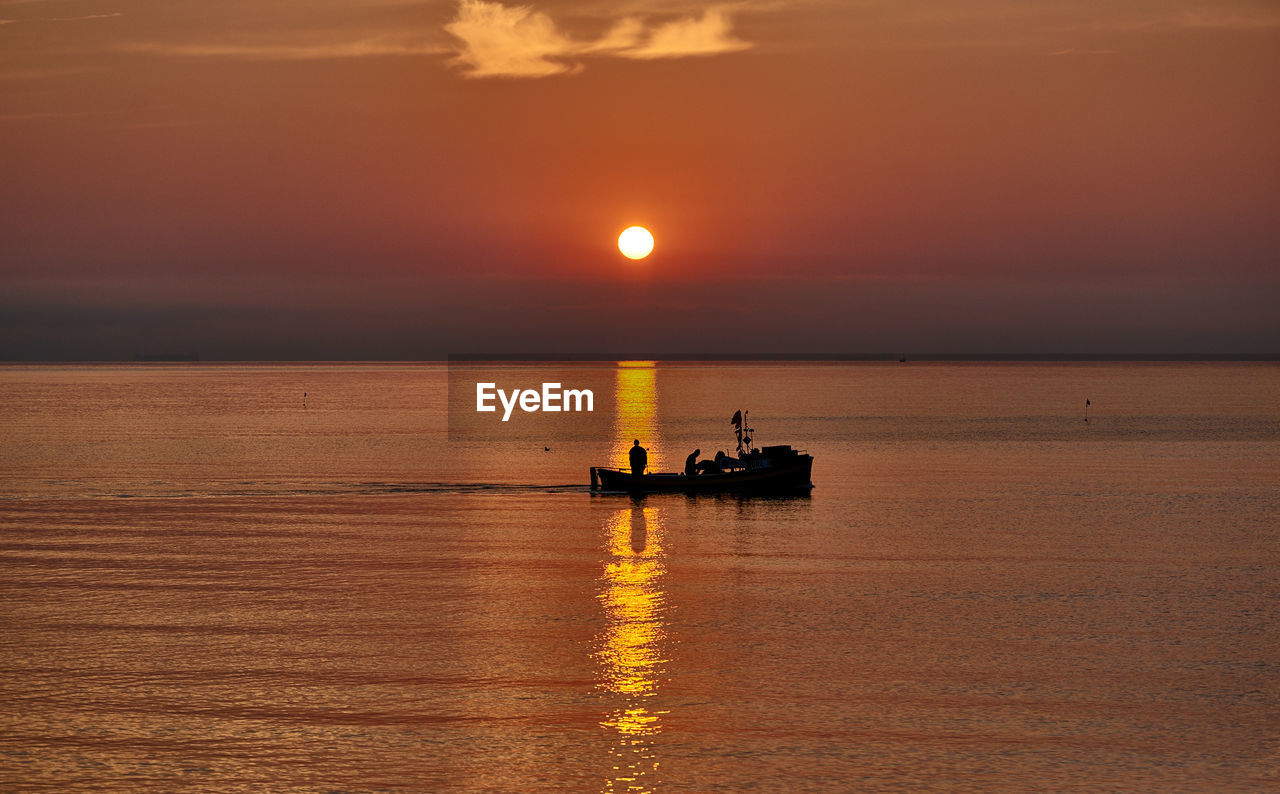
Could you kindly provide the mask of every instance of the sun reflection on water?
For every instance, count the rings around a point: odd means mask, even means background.
[[[620,361],[616,366],[615,401],[616,409],[613,447],[610,453],[611,466],[629,468],[629,453],[633,440],[639,440],[642,447],[648,448],[648,470],[653,471],[662,470],[661,441],[656,422],[657,398],[656,367],[654,361]]]
[[[668,712],[653,708],[651,700],[658,690],[658,681],[666,660],[663,655],[665,597],[660,585],[663,575],[662,526],[655,508],[644,506],[638,501],[608,518],[606,526],[609,555],[602,574],[603,589],[599,595],[608,625],[600,638],[597,656],[601,664],[601,689],[617,695],[615,706],[600,725],[613,732],[613,776],[605,783],[604,791],[651,791],[658,783],[658,762],[651,739],[661,731],[661,717]]]

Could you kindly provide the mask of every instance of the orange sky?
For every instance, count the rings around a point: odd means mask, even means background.
[[[0,359],[132,358],[137,352],[196,351],[206,358],[415,358],[467,352],[633,352],[1278,353],[1280,340],[1280,8],[1273,2],[859,2],[759,0],[713,5],[690,2],[398,2],[394,0],[237,0],[209,3],[126,0],[0,0]],[[659,247],[643,264],[628,263],[613,247],[619,230],[636,222],[653,228]]]

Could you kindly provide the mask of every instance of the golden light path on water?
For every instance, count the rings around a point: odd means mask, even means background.
[[[657,407],[656,368],[654,361],[618,361],[616,372],[615,399],[616,409],[613,447],[610,454],[611,466],[629,468],[629,452],[635,439],[648,450],[648,471],[659,471],[664,468],[661,452],[661,438],[657,431],[656,412]]]
[[[616,706],[600,725],[616,734],[613,743],[613,777],[606,782],[604,791],[651,791],[658,783],[658,761],[650,738],[660,732],[663,711],[649,708],[649,700],[658,692],[658,678],[666,661],[663,655],[665,596],[660,584],[663,577],[662,525],[656,509],[635,502],[608,518],[606,526],[609,557],[602,577],[604,587],[599,596],[607,621],[597,654],[602,666],[601,688],[618,695]]]
[[[599,597],[605,613],[607,627],[599,639],[597,655],[601,665],[601,688],[618,696],[615,705],[600,725],[613,733],[613,776],[605,782],[604,791],[650,792],[658,783],[659,763],[650,738],[660,732],[663,711],[650,708],[663,664],[664,618],[662,525],[656,508],[644,506],[642,500],[633,498],[630,506],[611,515],[603,527],[607,552]],[[651,361],[618,362],[615,393],[616,415],[612,461],[615,466],[629,467],[629,451],[635,439],[649,449],[649,470],[661,470],[662,464],[656,418],[657,398],[655,363]]]

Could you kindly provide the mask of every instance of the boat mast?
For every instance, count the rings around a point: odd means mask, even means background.
[[[736,413],[733,422],[735,426],[735,433],[737,444],[736,450],[739,456],[744,455],[744,443],[745,445],[745,454],[749,454],[754,451],[752,444],[752,435],[755,431],[747,425],[747,418],[749,411],[742,410]]]

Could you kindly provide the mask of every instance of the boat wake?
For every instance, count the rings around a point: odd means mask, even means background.
[[[192,484],[188,483],[154,482],[144,484],[79,481],[46,481],[15,493],[0,494],[0,501],[30,499],[172,499],[316,497],[337,496],[428,494],[474,494],[587,493],[591,490],[587,484],[401,482],[318,482],[314,483],[253,481]]]

